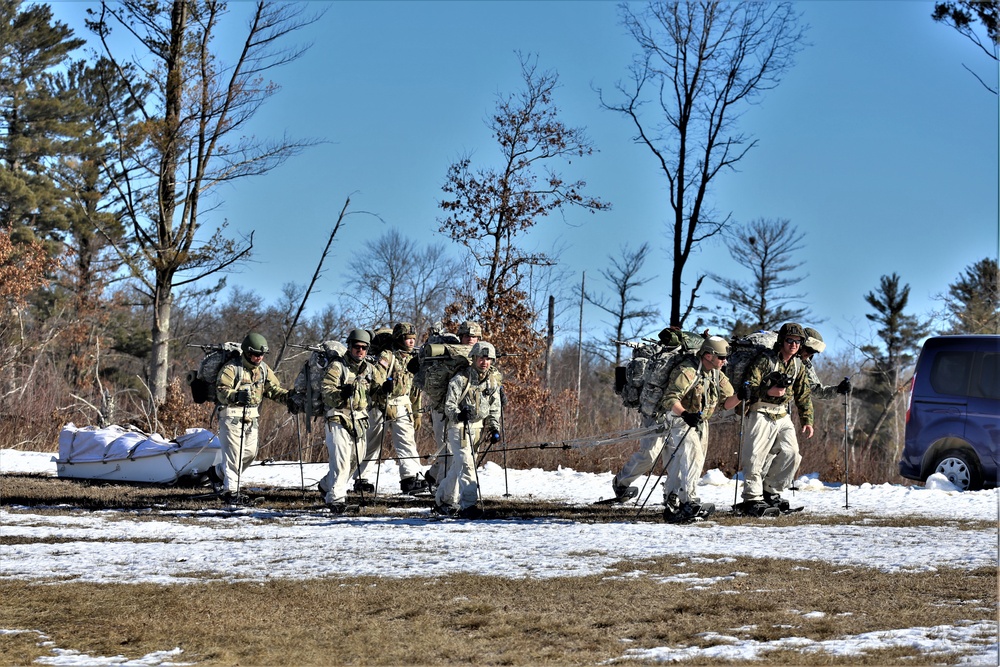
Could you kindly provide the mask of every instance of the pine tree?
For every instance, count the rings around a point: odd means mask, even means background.
[[[996,259],[984,258],[971,266],[951,285],[945,298],[945,306],[949,324],[941,333],[948,334],[1000,334],[1000,297],[998,283],[998,263]]]
[[[72,91],[58,89],[53,83],[56,71],[65,64],[71,53],[83,44],[83,40],[72,37],[74,31],[61,22],[53,22],[51,9],[46,5],[30,5],[22,11],[22,2],[6,0],[0,3],[0,224],[10,228],[12,240],[26,243],[38,238],[49,242],[49,250],[54,254],[60,249],[57,242],[68,224],[64,202],[50,172],[55,161],[70,151],[73,140],[83,129],[79,121],[84,105]]]

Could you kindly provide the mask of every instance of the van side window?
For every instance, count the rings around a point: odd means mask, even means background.
[[[992,399],[1000,399],[1000,354],[992,352],[987,352],[983,354],[983,360],[977,387],[979,395]]]
[[[950,395],[967,395],[968,391],[973,359],[975,353],[970,351],[958,351],[950,352],[942,351],[936,355],[931,371],[930,384],[936,393]]]

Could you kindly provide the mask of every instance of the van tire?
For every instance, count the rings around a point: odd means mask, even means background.
[[[962,490],[978,490],[982,488],[982,476],[978,461],[974,454],[965,449],[949,449],[942,453],[936,460],[931,472],[944,474],[954,484]]]

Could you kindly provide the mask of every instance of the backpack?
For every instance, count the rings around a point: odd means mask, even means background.
[[[293,392],[290,399],[294,404],[296,413],[303,413],[307,415],[307,431],[312,417],[324,415],[325,411],[322,396],[322,383],[326,374],[326,370],[330,363],[343,358],[347,352],[346,344],[336,340],[323,341],[319,346],[310,346],[311,353],[308,359],[304,363],[295,379]]]
[[[373,359],[377,359],[382,352],[386,350],[392,350],[394,345],[392,328],[380,328],[372,332],[372,337],[367,356]]]
[[[193,401],[198,404],[209,402],[217,403],[216,384],[220,369],[228,362],[239,358],[242,352],[240,343],[232,342],[227,342],[220,344],[199,346],[206,352],[197,370],[189,372],[187,377],[191,390]]]
[[[468,367],[470,363],[469,354],[473,346],[453,343],[425,343],[419,350],[416,357],[419,364],[418,370],[414,375],[414,385],[422,389],[428,400],[427,406],[436,411],[441,411],[446,397],[448,384],[454,375]]]
[[[661,398],[670,374],[683,357],[700,346],[704,339],[698,334],[680,331],[669,331],[670,337],[666,343],[654,342],[633,347],[632,358],[628,363],[615,369],[615,393],[622,397],[623,407],[637,409],[645,416],[654,417],[657,404]]]
[[[773,349],[778,337],[777,333],[769,331],[758,331],[741,337],[735,338],[731,341],[729,358],[724,370],[735,390],[745,382],[748,370],[757,360],[761,355]],[[796,378],[803,368],[800,358],[796,356],[794,365]]]

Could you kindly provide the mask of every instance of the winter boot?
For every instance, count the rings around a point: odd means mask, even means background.
[[[619,485],[616,476],[612,481],[612,486],[616,499],[626,500],[634,497],[638,495],[638,489],[634,486],[629,486]]]
[[[451,505],[443,504],[441,505],[435,504],[431,512],[440,516],[449,517],[457,515],[457,509]]]
[[[433,475],[428,472],[424,476],[424,480],[427,487],[428,491],[432,493],[436,492],[438,485],[437,481]]]
[[[324,501],[328,491],[323,484],[323,477],[317,484],[317,489],[321,497]]]
[[[363,478],[359,478],[355,480],[353,488],[355,492],[362,493],[374,493],[375,489],[374,485],[367,480]]]
[[[341,515],[345,513],[347,508],[346,503],[340,502],[333,502],[326,505],[330,512],[334,515]]]
[[[401,493],[413,495],[427,493],[429,490],[427,482],[421,477],[417,475],[418,476],[408,477],[400,480]]]

